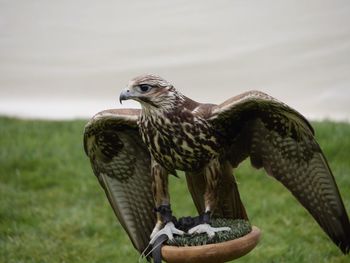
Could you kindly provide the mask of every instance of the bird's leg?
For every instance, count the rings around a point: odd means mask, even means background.
[[[221,166],[219,160],[216,158],[211,161],[204,171],[206,180],[206,188],[204,196],[205,212],[202,217],[202,223],[192,228],[188,232],[189,234],[200,233],[206,233],[210,238],[214,236],[216,232],[224,231],[228,231],[232,230],[228,227],[221,227],[215,228],[210,226],[210,218],[212,213],[217,206],[218,196],[218,190],[219,177],[221,173]]]
[[[170,201],[168,189],[168,172],[160,165],[156,161],[152,159],[152,185],[153,195],[155,200],[157,216],[157,222],[150,236],[151,239],[150,244],[153,244],[156,239],[161,235],[164,234],[168,236],[169,240],[173,240],[173,234],[182,235],[185,233],[180,230],[176,229],[172,221],[173,217],[170,205]]]

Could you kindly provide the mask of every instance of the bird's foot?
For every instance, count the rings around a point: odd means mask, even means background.
[[[158,221],[155,226],[150,236],[150,240],[151,239],[162,229],[163,225],[164,224],[160,221]]]
[[[205,233],[208,235],[209,239],[210,238],[214,237],[216,232],[227,231],[231,231],[231,228],[229,227],[220,227],[216,228],[212,227],[208,224],[207,223],[203,223],[203,224],[198,225],[192,228],[188,231],[189,234],[193,234],[198,233],[196,234]]]
[[[167,236],[169,240],[173,240],[173,235],[184,235],[184,232],[180,230],[175,227],[173,222],[169,221],[161,230],[158,224],[155,227],[150,237],[151,239],[149,243],[149,244],[153,245],[153,243],[157,240],[159,236],[163,235],[163,234]]]

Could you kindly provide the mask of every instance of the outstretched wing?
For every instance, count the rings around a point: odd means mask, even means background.
[[[109,110],[99,113],[93,117],[85,127],[84,140],[84,148],[87,155],[89,156],[93,170],[105,192],[108,199],[116,215],[136,249],[141,252],[145,249],[149,242],[149,237],[156,221],[153,210],[155,206],[152,193],[152,186],[150,162],[150,155],[140,137],[137,125],[137,118],[139,114],[139,110],[129,109],[121,109],[119,110]]]
[[[350,223],[337,186],[328,164],[315,138],[313,129],[307,120],[300,114],[286,105],[261,92],[251,91],[233,98],[213,108],[212,113],[208,120],[213,126],[224,141],[226,146],[225,153],[233,166],[237,166],[240,162],[249,156],[253,166],[257,168],[263,167],[269,175],[273,176],[289,189],[301,204],[305,207],[334,242],[344,253],[348,253],[350,249]]]

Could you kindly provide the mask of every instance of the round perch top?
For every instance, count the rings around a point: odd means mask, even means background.
[[[219,243],[203,245],[199,246],[184,246],[186,247],[171,246],[167,245],[162,248],[162,256],[165,261],[169,263],[221,263],[233,260],[243,256],[251,251],[258,243],[260,236],[260,231],[258,227],[253,226],[251,232],[244,236],[236,239]]]

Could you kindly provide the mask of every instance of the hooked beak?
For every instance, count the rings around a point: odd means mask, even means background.
[[[127,100],[133,98],[132,93],[128,88],[127,88],[123,90],[120,95],[119,100],[122,105],[122,103],[123,100]]]

